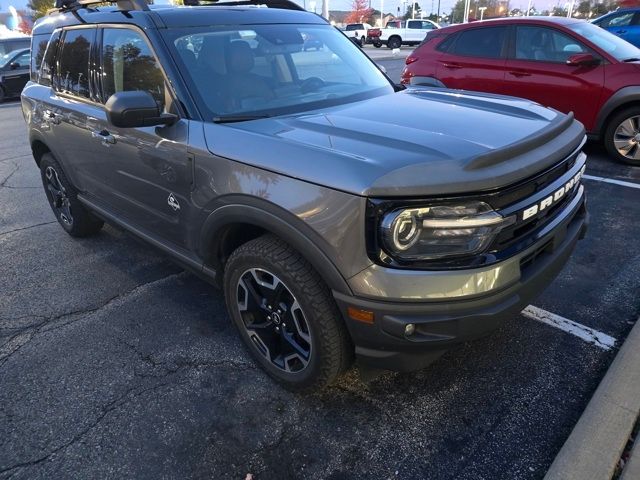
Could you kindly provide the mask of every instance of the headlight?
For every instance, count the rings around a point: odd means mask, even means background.
[[[431,260],[472,255],[483,252],[491,243],[499,231],[515,222],[515,217],[503,217],[484,202],[471,202],[463,204],[438,205],[415,208],[405,208],[392,211],[384,216],[381,223],[381,230],[383,245],[388,254],[399,260]]]

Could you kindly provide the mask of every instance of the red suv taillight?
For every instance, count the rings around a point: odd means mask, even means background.
[[[419,61],[419,57],[415,56],[412,54],[411,54],[406,58],[405,63],[407,65],[408,65],[417,61],[418,59]]]

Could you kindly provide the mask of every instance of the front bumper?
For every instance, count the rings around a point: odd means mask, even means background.
[[[334,296],[342,313],[356,347],[356,354],[359,360],[373,367],[402,371],[408,371],[423,368],[454,344],[482,336],[497,328],[505,319],[515,316],[546,288],[567,262],[578,240],[585,235],[588,224],[585,195],[582,191],[533,246],[513,258],[492,266],[490,270],[439,272],[422,272],[394,270],[393,282],[410,287],[410,295],[388,302],[388,296],[373,298],[349,296],[334,292]],[[352,320],[347,312],[349,307],[373,313],[373,324]],[[415,325],[415,333],[405,337],[405,326],[411,323]],[[414,300],[420,289],[424,294],[420,300]],[[399,275],[408,275],[404,282],[399,280]],[[452,290],[452,284],[465,287]]]

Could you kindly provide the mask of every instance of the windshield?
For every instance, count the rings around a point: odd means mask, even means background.
[[[584,37],[613,57],[620,61],[633,58],[640,58],[640,49],[639,49],[626,41],[593,24],[580,22],[572,25],[567,25],[571,30]]]
[[[229,26],[170,30],[164,35],[171,35],[170,42],[175,48],[174,54],[183,65],[182,71],[186,77],[210,121],[215,118],[230,117],[271,116],[299,112],[347,103],[394,92],[389,81],[360,50],[334,27],[327,25],[279,25]]]

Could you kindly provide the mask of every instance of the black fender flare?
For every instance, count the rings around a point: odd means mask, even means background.
[[[598,113],[593,134],[602,135],[606,126],[605,122],[612,112],[622,106],[631,102],[640,102],[640,86],[628,86],[617,91],[607,100]]]
[[[241,195],[226,196],[223,205],[216,201],[219,206],[212,211],[205,220],[201,231],[198,249],[200,257],[205,259],[205,265],[211,265],[216,269],[220,267],[217,255],[222,239],[219,233],[224,227],[234,224],[250,224],[263,229],[272,233],[291,245],[309,262],[320,275],[331,289],[347,295],[352,295],[352,292],[329,252],[330,248],[324,239],[302,220],[290,212],[267,201]]]

